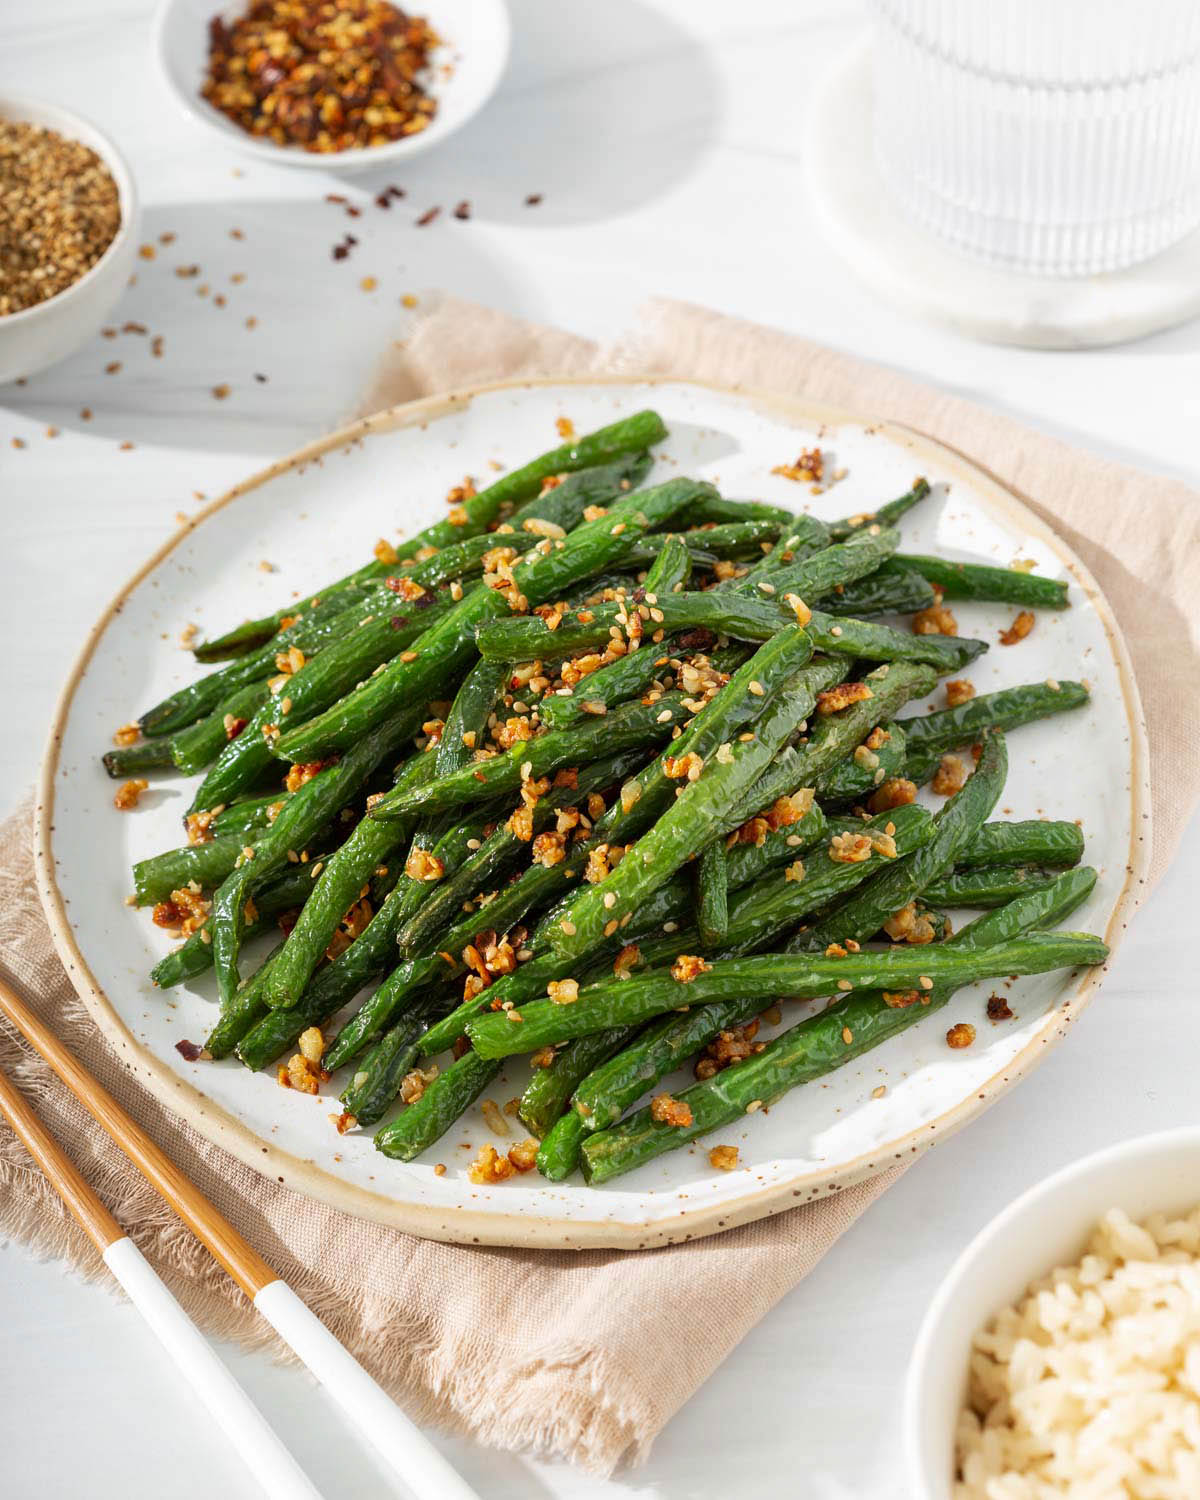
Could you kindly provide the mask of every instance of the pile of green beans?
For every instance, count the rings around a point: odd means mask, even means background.
[[[198,662],[220,664],[140,715],[142,738],[103,755],[109,775],[202,775],[187,821],[190,841],[133,867],[134,902],[188,934],[152,971],[160,988],[214,976],[220,1003],[201,1056],[264,1069],[298,1048],[280,1079],[309,1067],[315,1087],[336,1076],[344,1128],[373,1128],[382,1155],[410,1162],[431,1148],[519,1057],[534,1065],[512,1109],[536,1140],[541,1175],[601,1183],[744,1116],[896,1036],[976,981],[1103,962],[1106,946],[1090,933],[1052,931],[1095,887],[1074,822],[989,821],[1006,785],[1010,730],[1087,704],[1087,688],[1069,680],[1010,686],[931,713],[915,706],[988,649],[984,640],[909,628],[895,617],[959,598],[1042,610],[1069,606],[1061,580],[901,550],[900,523],[935,491],[922,479],[897,498],[832,523],[755,500],[727,499],[703,479],[654,476],[652,449],[668,435],[658,414],[642,410],[509,472],[389,555],[194,648]],[[933,807],[912,800],[949,751],[975,747],[972,775]],[[827,997],[830,1005],[778,1035],[752,1040],[773,1003]],[[250,973],[244,944],[280,929],[277,942]],[[509,1154],[507,1170],[528,1170],[533,1147]],[[687,1066],[695,1081],[670,1091],[671,1076]],[[962,909],[985,913],[954,932]]]

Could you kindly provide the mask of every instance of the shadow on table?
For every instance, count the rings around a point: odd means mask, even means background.
[[[602,5],[547,6],[543,0],[512,0],[513,50],[509,69],[494,100],[444,148],[417,158],[400,173],[383,171],[358,180],[378,187],[395,180],[407,189],[406,207],[418,214],[437,206],[444,216],[465,200],[474,219],[532,229],[584,224],[622,216],[665,195],[689,174],[716,135],[723,110],[721,82],[706,47],[644,0],[608,0]]]
[[[511,304],[517,293],[470,225],[449,220],[417,229],[410,214],[383,213],[368,198],[356,217],[323,196],[332,184],[324,177],[311,180],[310,199],[149,206],[139,236],[154,258],[138,260],[135,278],[110,316],[108,328],[71,357],[20,384],[0,385],[0,403],[45,424],[123,443],[255,454],[284,452],[352,417],[391,341],[404,339],[430,288],[448,288],[480,303]],[[344,258],[334,259],[334,247],[346,247]]]

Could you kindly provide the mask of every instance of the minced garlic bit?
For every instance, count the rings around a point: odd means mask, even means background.
[[[946,1041],[951,1048],[960,1049],[968,1047],[974,1042],[976,1034],[974,1026],[969,1023],[961,1022],[950,1027],[946,1034]]]
[[[156,925],[176,932],[186,939],[202,927],[210,914],[211,904],[202,894],[200,885],[193,880],[182,888],[172,891],[169,898],[156,904],[153,909],[152,920]]]
[[[946,681],[944,686],[947,705],[952,708],[959,706],[973,698],[976,690],[973,684],[965,679],[952,679]]]
[[[282,1087],[289,1088],[314,1096],[319,1093],[320,1084],[328,1080],[331,1075],[316,1062],[311,1061],[300,1052],[291,1057],[286,1064],[280,1063],[277,1069],[277,1081]]]
[[[726,1145],[719,1145],[712,1148],[709,1153],[709,1163],[713,1168],[725,1171],[731,1171],[737,1168],[739,1164],[739,1147]]]
[[[290,766],[284,781],[285,790],[293,794],[310,781],[325,768],[327,762],[320,761],[306,763],[296,762]]]
[[[829,857],[833,862],[844,863],[860,863],[869,859],[873,850],[872,839],[867,835],[850,832],[834,834],[829,845]]]
[[[552,867],[564,861],[566,857],[566,834],[555,831],[547,831],[537,836],[532,842],[532,858],[533,862],[547,868]]]
[[[478,1185],[489,1185],[496,1184],[512,1176],[517,1167],[506,1157],[501,1155],[492,1143],[487,1143],[481,1147],[475,1160],[468,1169],[468,1178],[471,1183]]]
[[[216,808],[201,810],[185,815],[185,826],[189,845],[195,845],[209,842],[213,839],[212,825],[219,812],[224,810],[223,803]]]
[[[673,979],[681,983],[690,983],[700,975],[711,970],[711,965],[700,956],[687,954],[681,954],[675,960],[670,971]]]
[[[696,782],[701,775],[704,767],[703,757],[694,752],[689,751],[681,757],[665,756],[663,760],[663,772],[670,779],[686,779],[690,782]]]
[[[810,623],[812,616],[812,611],[802,598],[793,593],[789,593],[784,596],[785,600],[793,610],[798,624],[805,626]]]
[[[894,913],[883,923],[883,931],[895,942],[903,942],[913,945],[923,945],[934,941],[936,933],[928,913],[919,909],[915,901],[911,901]]]
[[[704,1049],[694,1066],[695,1077],[699,1080],[708,1079],[724,1069],[764,1050],[766,1044],[755,1040],[760,1027],[760,1020],[755,1018],[744,1024],[721,1031]]]
[[[493,1099],[487,1098],[481,1101],[480,1109],[489,1128],[496,1134],[502,1136],[507,1136],[509,1132],[508,1124],[502,1111]]]
[[[654,1096],[649,1107],[650,1117],[657,1123],[675,1127],[687,1127],[693,1124],[693,1115],[690,1107],[685,1101],[677,1099],[668,1093],[664,1092]]]
[[[917,794],[916,783],[904,778],[891,778],[882,782],[870,799],[868,805],[871,811],[877,814],[914,802]]]
[[[524,1173],[533,1169],[536,1165],[536,1161],[539,1148],[538,1142],[531,1138],[526,1138],[523,1142],[513,1145],[507,1153],[507,1158],[512,1167],[519,1173]]]
[[[826,716],[831,715],[857,702],[870,699],[873,695],[870,686],[864,682],[844,682],[830,689],[820,692],[817,697],[817,711],[819,715]]]
[[[316,1063],[320,1062],[325,1049],[325,1042],[322,1031],[317,1026],[309,1026],[300,1036],[298,1040],[298,1046],[301,1053],[309,1062]]]
[[[939,601],[931,607],[914,613],[912,620],[912,633],[920,635],[937,634],[956,636],[958,627],[956,619],[952,612]]]
[[[124,748],[130,747],[138,742],[141,736],[139,727],[135,722],[121,726],[114,734],[113,739],[114,745]]]
[[[578,1000],[579,986],[576,980],[569,978],[559,981],[550,981],[547,986],[547,993],[549,997],[555,1004],[562,1005],[573,1004]]]
[[[932,792],[944,796],[951,796],[961,790],[966,780],[966,770],[961,758],[951,754],[945,754],[940,759],[939,766],[930,784]]]
[[[824,456],[821,449],[815,448],[802,450],[798,458],[792,464],[782,464],[772,468],[771,473],[779,475],[795,482],[807,483],[813,487],[819,486],[824,474]]]
[[[443,862],[427,850],[414,848],[410,853],[406,861],[405,870],[410,879],[423,882],[434,882],[440,880],[445,873]]]
[[[999,634],[1000,643],[1007,646],[1015,644],[1029,635],[1035,623],[1035,616],[1031,611],[1023,610],[1014,618],[1011,626]]]
[[[400,1099],[406,1105],[414,1104],[423,1096],[426,1088],[439,1075],[439,1065],[433,1064],[427,1069],[416,1068],[407,1073],[401,1081],[399,1092]]]
[[[113,796],[113,804],[116,809],[123,811],[133,810],[138,806],[141,794],[148,789],[149,781],[143,778],[135,778],[125,781]]]
[[[613,974],[619,980],[627,979],[632,971],[641,961],[641,954],[638,945],[627,945],[621,949],[613,963]]]

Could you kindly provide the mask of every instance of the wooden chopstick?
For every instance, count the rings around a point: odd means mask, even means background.
[[[104,1261],[158,1337],[260,1485],[273,1500],[320,1499],[319,1493],[236,1380],[66,1154],[7,1076],[0,1072],[0,1111],[101,1254]]]
[[[5,1015],[213,1255],[328,1392],[347,1417],[382,1454],[418,1500],[480,1500],[477,1494],[291,1289],[124,1110],[4,980],[0,978],[0,1013]],[[86,1190],[86,1184],[76,1171],[75,1178]]]

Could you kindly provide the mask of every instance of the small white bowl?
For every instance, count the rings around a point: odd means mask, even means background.
[[[155,50],[160,71],[168,88],[185,112],[221,143],[270,163],[337,173],[362,171],[406,160],[438,144],[471,119],[494,94],[507,63],[512,29],[505,0],[413,0],[410,10],[427,18],[444,43],[445,57],[434,61],[453,63],[450,77],[436,76],[430,88],[439,108],[427,129],[396,142],[326,154],[308,152],[298,146],[282,146],[269,139],[251,135],[206,102],[200,92],[207,66],[210,22],[215,13],[231,23],[245,8],[237,4],[220,6],[216,0],[162,0],[155,22]]]
[[[998,1310],[1017,1301],[1030,1284],[1057,1266],[1077,1262],[1104,1212],[1118,1206],[1136,1221],[1157,1212],[1186,1214],[1200,1202],[1200,1127],[1187,1127],[1135,1139],[1091,1155],[1055,1174],[1019,1197],[973,1240],[954,1265],[926,1312],[908,1371],[903,1418],[911,1500],[951,1500],[953,1489],[954,1431],[966,1394],[969,1351],[975,1335]]]
[[[132,174],[116,147],[91,123],[55,105],[5,93],[0,96],[0,117],[51,129],[94,150],[113,175],[118,191],[122,221],[116,235],[100,259],[78,280],[57,295],[22,311],[0,317],[0,383],[38,372],[73,352],[91,339],[104,322],[126,285],[135,260],[139,208]]]

